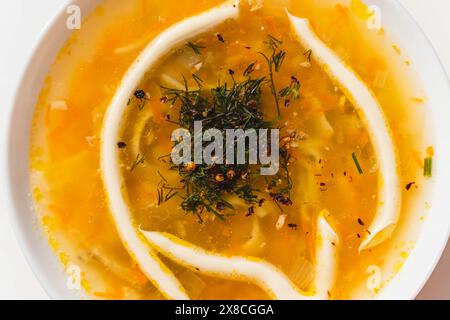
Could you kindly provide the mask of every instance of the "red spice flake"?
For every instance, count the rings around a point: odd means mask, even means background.
[[[263,198],[259,200],[258,206],[261,207],[262,207],[266,200]]]
[[[297,224],[291,223],[289,223],[288,226],[290,228],[293,230],[297,230],[297,226],[298,228]]]
[[[221,34],[217,34],[217,37],[220,42],[224,43],[225,41],[222,35]]]
[[[167,96],[164,96],[160,98],[160,102],[164,104],[166,104],[169,100]]]
[[[119,149],[123,149],[127,147],[127,144],[124,142],[118,142],[118,144],[117,145]]]
[[[246,217],[249,217],[254,214],[255,210],[254,206],[250,207],[249,207],[247,211]]]
[[[415,185],[415,182],[411,182],[407,184],[405,188],[408,192],[412,187],[413,186]]]
[[[361,226],[365,226],[365,224],[361,218],[358,218],[358,222]]]

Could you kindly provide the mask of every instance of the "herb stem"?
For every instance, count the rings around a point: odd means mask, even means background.
[[[432,175],[432,167],[433,161],[432,157],[426,157],[424,161],[424,176],[427,177],[431,177]]]
[[[142,154],[138,154],[135,159],[130,170],[132,172],[140,165],[145,162],[145,158]]]
[[[277,91],[274,79],[273,70],[273,63],[264,53],[260,53],[265,59],[267,61],[269,68],[269,72],[270,86],[272,94],[273,95],[277,111],[277,114],[279,118],[281,115],[278,98]]]
[[[363,171],[357,157],[355,153],[353,151],[352,156],[353,160],[357,169],[359,174],[362,175],[363,173]]]

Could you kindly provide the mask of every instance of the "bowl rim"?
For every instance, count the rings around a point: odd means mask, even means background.
[[[34,206],[28,210],[32,215],[31,222],[23,222],[20,218],[18,212],[18,203],[16,199],[16,193],[13,187],[15,175],[22,175],[16,172],[16,165],[10,153],[16,148],[14,144],[14,121],[21,97],[20,89],[27,83],[27,75],[32,74],[35,67],[33,63],[36,59],[37,54],[46,47],[46,42],[64,19],[68,7],[75,4],[86,7],[88,13],[102,0],[64,0],[60,5],[59,9],[52,15],[39,33],[26,57],[25,62],[19,73],[19,79],[15,88],[7,119],[5,131],[6,151],[1,158],[1,168],[0,174],[8,179],[5,188],[5,205],[10,224],[16,240],[27,263],[34,275],[49,298],[54,300],[67,299],[72,300],[86,297],[85,293],[71,291],[64,286],[67,276],[61,263],[57,258],[55,252],[51,249],[41,224],[38,221]],[[65,40],[55,48],[53,62],[62,46],[70,36],[71,31],[62,36]],[[40,254],[35,250],[36,242],[44,252]],[[28,183],[28,188],[26,197],[31,199],[31,191]],[[44,79],[43,78],[38,91],[39,93],[42,89]],[[32,99],[35,105],[39,94]],[[34,232],[32,240],[28,232]],[[51,265],[50,269],[45,267],[44,263]],[[26,176],[29,183],[29,171]],[[39,223],[36,230],[35,222]],[[29,149],[29,142],[25,148]],[[27,166],[28,168],[28,159],[26,159]],[[29,108],[34,110],[35,106]],[[42,248],[43,243],[46,247]],[[31,127],[31,121],[28,126]]]
[[[49,297],[53,299],[73,299],[80,298],[80,294],[75,294],[64,287],[62,266],[50,248],[46,237],[37,241],[44,241],[53,256],[53,262],[49,262],[48,252],[36,252],[36,238],[32,239],[29,234],[30,226],[24,226],[24,221],[20,217],[18,206],[17,192],[13,186],[17,175],[29,178],[29,173],[17,173],[15,159],[11,154],[17,147],[14,143],[13,135],[18,106],[21,100],[20,90],[27,81],[27,76],[34,73],[37,56],[40,50],[46,46],[46,42],[53,33],[62,32],[55,30],[64,17],[68,6],[74,4],[89,6],[88,0],[65,0],[61,7],[52,17],[40,33],[28,55],[17,84],[13,100],[8,111],[6,129],[7,152],[2,156],[2,175],[8,179],[5,188],[5,205],[15,237],[30,268]],[[410,299],[414,299],[427,282],[440,259],[450,235],[450,215],[448,219],[435,218],[436,222],[431,224],[427,220],[420,231],[419,240],[412,253],[399,273],[395,276],[393,281],[376,298],[381,299]],[[399,0],[389,1],[388,6],[392,6],[393,10],[407,23],[408,27],[416,33],[417,41],[425,45],[424,50],[428,50],[430,69],[434,68],[438,82],[441,86],[440,90],[444,95],[440,99],[446,101],[450,106],[450,85],[448,76],[430,41],[411,15],[398,1]],[[445,186],[442,182],[446,176],[450,180],[450,167],[445,172],[436,184],[436,188],[438,195],[433,196],[442,202],[441,210],[445,209],[445,192],[437,188]],[[58,265],[58,279],[56,280],[54,268],[46,268],[49,263]],[[446,159],[450,159],[450,150],[446,153],[444,149],[441,164]],[[428,238],[421,241],[425,232],[434,235],[433,239]],[[386,5],[385,0],[369,0],[368,3],[382,3]],[[40,233],[39,238],[43,236],[42,228],[39,224],[37,233]],[[100,0],[90,1],[90,7],[94,7],[93,3],[97,4]],[[436,208],[432,208],[428,219],[431,219],[431,213],[435,213]],[[31,211],[36,216],[34,209],[28,208],[28,215]],[[34,111],[35,103],[27,108]],[[55,50],[55,58],[60,49],[58,46]],[[23,198],[25,190],[21,190],[21,195]],[[433,244],[432,250],[426,246]],[[444,170],[445,164],[438,168]],[[25,191],[30,198],[29,189]],[[38,93],[43,86],[40,83]],[[445,118],[450,119],[449,112]],[[34,102],[38,97],[33,97]],[[28,154],[28,144],[26,146]]]

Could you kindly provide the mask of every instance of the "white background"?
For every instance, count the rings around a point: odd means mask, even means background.
[[[47,22],[64,4],[64,0],[0,0],[0,110],[9,107],[10,102],[23,65],[41,30]],[[9,223],[7,213],[2,210],[0,202],[0,299],[48,299],[47,295],[40,286],[26,262],[16,242]],[[424,30],[436,49],[449,75],[450,75],[450,21],[449,17],[450,9],[450,0],[400,0]],[[450,299],[450,247],[427,285],[419,297],[421,298]],[[1,122],[0,130],[4,130],[5,124]]]

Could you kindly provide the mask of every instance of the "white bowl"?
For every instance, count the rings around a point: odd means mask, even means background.
[[[367,0],[366,2],[380,7],[385,28],[389,33],[394,35],[397,42],[408,54],[418,74],[429,101],[430,115],[435,137],[434,184],[431,202],[432,207],[422,228],[416,244],[407,261],[399,273],[379,295],[379,299],[414,299],[428,279],[436,265],[446,245],[450,232],[450,214],[447,203],[448,199],[447,190],[450,179],[450,167],[446,164],[450,159],[450,145],[447,141],[450,119],[450,91],[448,79],[431,45],[419,27],[397,1],[389,0]],[[9,121],[8,140],[8,151],[4,155],[0,174],[6,186],[5,208],[10,214],[12,224],[19,242],[31,267],[50,297],[57,299],[69,299],[80,298],[80,293],[68,290],[66,286],[66,274],[49,246],[34,212],[29,183],[29,164],[28,160],[30,127],[35,105],[45,77],[58,52],[72,32],[65,27],[66,13],[63,9],[45,29],[38,44],[35,48],[23,73],[22,79],[18,86],[18,90]],[[88,14],[101,0],[67,0],[67,5],[76,4],[81,7],[83,14]]]

